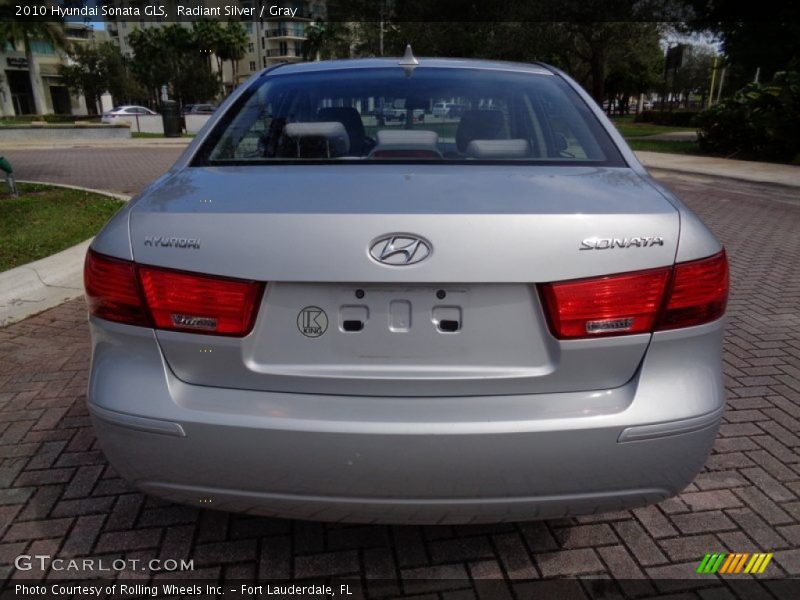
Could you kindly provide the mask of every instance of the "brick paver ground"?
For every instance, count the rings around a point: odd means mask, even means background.
[[[465,585],[480,595],[481,578],[532,579],[576,575],[658,579],[690,578],[705,552],[776,552],[768,573],[776,577],[800,575],[800,238],[800,195],[799,191],[670,175],[662,178],[700,214],[727,246],[733,273],[724,367],[729,403],[714,451],[701,474],[679,497],[637,510],[551,521],[487,526],[355,526],[256,518],[167,504],[139,494],[114,474],[97,446],[84,403],[89,346],[83,301],[74,301],[0,330],[0,561],[0,577],[39,577],[39,572],[16,573],[10,565],[18,554],[56,554],[61,557],[192,558],[199,576],[213,578],[274,578],[349,575],[382,578],[387,593],[425,592],[410,581],[419,577],[470,578]],[[110,159],[105,149],[102,154],[70,159],[75,169],[87,164],[85,178],[73,173],[69,182],[130,192],[157,174],[146,169],[159,161],[146,151]],[[16,153],[18,177],[50,179],[46,158],[28,164]],[[120,160],[132,170],[119,185],[119,172],[108,164]],[[663,581],[638,582],[645,592]]]
[[[74,185],[132,195],[139,191],[169,168],[182,151],[183,147],[154,146],[129,148],[121,147],[67,148],[46,150],[38,149],[15,149],[3,150],[2,154],[9,160],[18,179]]]

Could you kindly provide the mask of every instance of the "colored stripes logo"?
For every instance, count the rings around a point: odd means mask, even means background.
[[[737,574],[741,573],[750,574],[760,574],[764,572],[767,566],[773,557],[773,553],[736,553],[732,554],[718,553],[706,554],[698,567],[696,572],[702,574]]]

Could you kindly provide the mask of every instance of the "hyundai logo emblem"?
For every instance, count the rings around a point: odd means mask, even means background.
[[[430,243],[418,236],[410,234],[388,234],[380,237],[373,241],[369,250],[370,256],[378,262],[392,266],[406,266],[418,263],[430,256],[432,249]]]

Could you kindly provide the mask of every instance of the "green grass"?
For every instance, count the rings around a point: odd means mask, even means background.
[[[624,138],[632,138],[681,131],[692,131],[692,127],[680,127],[657,125],[649,123],[638,123],[634,122],[634,115],[626,115],[624,116],[612,117],[612,121]]]
[[[75,190],[35,184],[19,184],[19,198],[9,196],[4,183],[0,183],[0,272],[7,270],[56,253],[95,235],[105,222],[123,205],[121,201],[102,195]]]
[[[696,141],[679,141],[657,140],[627,139],[629,146],[636,151],[643,151],[658,152],[678,154],[703,154]]]

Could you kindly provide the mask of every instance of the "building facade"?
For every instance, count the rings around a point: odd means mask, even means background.
[[[7,44],[0,48],[0,116],[12,116],[36,114],[33,85],[37,86],[37,91],[43,102],[43,114],[67,114],[84,115],[88,113],[84,96],[72,96],[60,80],[59,66],[69,64],[70,60],[66,54],[57,50],[46,41],[33,39],[30,43],[35,63],[33,82],[24,48],[21,42],[14,46]],[[85,24],[68,23],[64,24],[67,40],[73,44],[87,44],[98,43],[108,38],[106,32]]]
[[[283,62],[299,62],[303,60],[303,45],[307,37],[309,28],[315,21],[325,19],[327,10],[326,0],[291,0],[287,1],[243,0],[207,0],[194,3],[209,8],[237,4],[243,8],[253,8],[256,15],[263,14],[263,18],[240,21],[247,31],[248,41],[244,56],[238,63],[238,74],[235,78],[232,66],[227,60],[222,67],[222,79],[225,89],[229,92],[256,72],[269,66]],[[126,20],[107,20],[106,26],[110,39],[118,44],[123,53],[130,56],[133,52],[128,41],[129,33],[140,28],[160,27],[175,22],[177,13],[175,9],[177,2],[164,2],[171,19],[148,18],[136,21]],[[294,14],[290,17],[269,14],[272,6],[290,9]],[[124,7],[136,5],[136,0],[117,0],[115,6]],[[180,22],[189,28],[192,21],[188,18]],[[216,68],[216,61],[212,61],[212,68]]]

